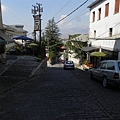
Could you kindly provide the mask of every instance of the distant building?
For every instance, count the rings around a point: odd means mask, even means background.
[[[87,46],[87,44],[89,40],[89,35],[87,34],[82,34],[78,35],[78,36],[73,38],[72,36],[70,40],[72,45],[71,47],[73,46],[77,48],[77,49],[81,51],[81,49],[79,45],[78,44],[82,43],[81,48],[83,46]],[[72,60],[72,62],[73,60],[76,65],[79,65],[79,62],[81,58],[81,56],[80,54],[78,58],[74,57],[78,54],[74,53],[74,50],[73,52],[72,48],[70,48],[68,56],[68,59]]]
[[[87,43],[89,40],[89,35],[87,34],[82,34],[70,40],[75,41],[80,41],[84,43]]]
[[[15,36],[25,35],[26,36],[27,35],[27,31],[22,28],[25,26],[21,25],[4,25],[2,19],[1,3],[1,2],[0,0],[0,61],[4,60],[6,57],[6,46],[7,44],[7,48],[11,47],[15,44],[13,42],[15,41],[11,39],[14,37]]]
[[[106,59],[120,59],[120,0],[96,0],[91,4],[87,7],[90,9],[90,16],[89,33],[89,46],[93,46],[100,49],[103,52],[107,54]]]
[[[28,31],[27,31],[23,29],[24,27],[24,25],[3,25],[4,29],[6,29],[5,34],[11,38],[11,39],[16,36],[22,36],[20,35],[27,36]]]
[[[67,44],[65,43],[69,40],[67,39],[61,39],[62,43],[65,44]]]

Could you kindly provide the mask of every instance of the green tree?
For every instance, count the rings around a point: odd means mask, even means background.
[[[82,34],[76,34],[72,35],[69,35],[69,38],[67,39],[69,39],[66,44],[67,49],[68,48],[70,55],[72,50],[76,55],[73,57],[78,58],[79,58],[82,57],[80,58],[84,57],[84,55],[82,51],[81,50],[82,47],[86,46],[86,43],[79,41],[75,40],[77,41],[72,41],[73,37],[74,39],[78,36]]]
[[[45,37],[47,41],[47,46],[49,47],[49,51],[50,55],[49,57],[53,57],[54,55],[54,57],[59,56],[60,47],[64,44],[61,42],[60,35],[61,35],[59,31],[59,29],[56,23],[55,22],[54,18],[51,19],[53,20],[49,20],[47,25],[45,29]]]

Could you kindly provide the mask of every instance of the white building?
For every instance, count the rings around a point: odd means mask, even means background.
[[[79,65],[81,60],[80,61],[81,57],[79,54],[79,58],[74,57],[78,54],[74,53],[73,49],[72,51],[72,46],[76,46],[74,47],[81,49],[79,45],[78,46],[79,42],[80,42],[86,46],[89,39],[89,35],[87,34],[82,34],[78,36],[70,39],[72,45],[70,50],[69,51],[68,55],[68,59],[74,61],[75,64],[78,65]],[[86,47],[85,46],[85,48],[86,48]]]
[[[107,54],[107,58],[110,59],[120,59],[120,0],[96,0],[91,4],[87,7],[90,8],[90,16],[89,33],[89,45],[98,48],[102,49],[100,50]]]
[[[14,44],[13,43],[14,41],[12,39],[14,36],[27,35],[27,31],[22,28],[25,26],[21,25],[5,25],[3,24],[2,15],[1,4],[1,0],[0,1],[0,61],[3,61],[1,60],[6,58],[6,45],[7,43],[7,48],[9,48],[13,46]]]

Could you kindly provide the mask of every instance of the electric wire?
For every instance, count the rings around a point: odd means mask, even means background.
[[[55,23],[57,24],[65,19],[76,11],[81,7],[89,1],[87,0],[79,6],[74,10],[64,17],[57,22]]]
[[[18,20],[22,23],[31,28],[31,27],[32,26],[28,25],[22,21],[15,15],[6,7],[5,7],[10,14],[11,14]]]
[[[57,12],[54,16],[54,17],[64,9],[71,1],[72,0],[70,0]]]
[[[55,14],[53,18],[55,18],[55,16],[63,10],[71,1],[72,0],[69,0],[59,11]],[[43,27],[45,25],[44,23]]]
[[[83,15],[89,12],[90,11],[87,11],[81,14],[80,12],[76,17],[75,17],[67,21],[62,25],[61,26],[61,27],[66,25],[70,22],[74,20],[74,19]],[[85,10],[86,10],[85,8],[82,12]],[[41,29],[44,30],[46,29]],[[78,17],[78,15],[79,15],[79,16]]]
[[[106,33],[110,31],[108,30],[105,31],[105,32],[98,36],[99,37],[100,37]],[[120,24],[120,22],[117,23],[117,24],[113,26],[113,28]]]
[[[67,25],[70,22],[77,18],[77,17],[79,17],[87,13],[90,11],[85,12],[81,14],[81,13],[77,15],[77,16],[64,23],[63,25],[61,25],[61,27]],[[83,12],[85,9],[82,12]],[[79,16],[78,15],[79,15]]]
[[[88,0],[86,0],[84,3],[79,6],[74,10],[67,15],[56,23],[57,24],[62,21],[66,18],[72,14],[85,4]],[[6,6],[6,8],[8,11],[9,12],[17,19],[24,24],[25,24],[29,27],[32,27],[28,25],[22,21],[17,17],[16,18],[16,14],[15,16]],[[55,15],[55,16],[67,6],[71,1],[72,0],[70,0],[58,11]],[[72,20],[76,18],[77,17],[73,18]],[[70,21],[71,21],[71,20],[70,19]],[[43,30],[44,30],[44,29],[43,28]]]

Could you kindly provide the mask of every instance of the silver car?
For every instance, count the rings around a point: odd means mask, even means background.
[[[103,62],[102,60],[97,68],[92,68],[90,71],[90,75],[91,79],[96,79],[102,81],[103,85],[103,87],[108,87],[110,85],[115,85],[120,86],[120,60],[104,60]]]
[[[74,62],[72,61],[65,61],[64,64],[64,69],[74,69]]]

